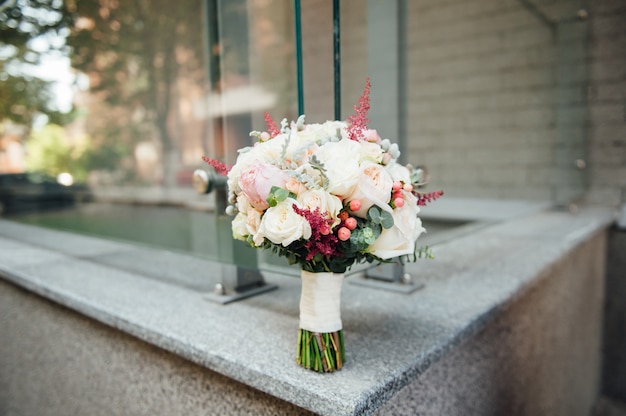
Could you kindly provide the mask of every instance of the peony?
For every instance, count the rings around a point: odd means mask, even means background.
[[[391,196],[393,181],[391,175],[385,170],[384,166],[372,162],[366,161],[361,164],[359,180],[353,192],[345,198],[348,201],[358,199],[361,203],[361,207],[352,214],[365,219],[367,212],[374,204],[386,211],[392,212],[389,203]]]
[[[405,255],[413,254],[415,250],[415,242],[421,234],[426,231],[422,226],[421,220],[417,216],[420,210],[417,204],[417,198],[409,192],[402,191],[406,202],[402,208],[397,208],[392,211],[392,215],[394,220],[394,225],[388,229],[384,229],[378,238],[369,248],[370,252],[374,255],[382,259],[387,259]]]
[[[318,207],[321,213],[326,213],[328,217],[335,220],[333,226],[337,225],[340,221],[338,216],[343,206],[341,201],[338,197],[320,189],[318,190],[311,190],[304,192],[297,198],[304,208],[306,208],[311,211],[315,211]]]
[[[329,142],[320,147],[316,152],[316,156],[324,166],[325,172],[329,182],[326,190],[331,193],[340,197],[351,194],[361,174],[359,165],[360,151],[360,143],[349,139],[343,139],[337,142]]]
[[[247,147],[240,150],[235,165],[231,168],[228,174],[227,184],[229,190],[237,193],[240,189],[238,185],[239,178],[242,172],[246,170],[251,166],[259,162],[259,155],[253,152],[253,147]]]
[[[267,199],[273,186],[277,186],[282,188],[289,179],[288,174],[275,166],[267,164],[257,163],[245,170],[241,172],[238,183],[239,187],[250,203],[255,209],[263,210],[269,207]]]
[[[257,234],[253,237],[255,245],[259,246],[263,243],[263,239],[266,238],[276,244],[282,244],[285,248],[293,242],[303,238],[306,239],[310,238],[312,233],[311,227],[307,220],[293,210],[293,203],[302,208],[300,204],[292,198],[288,198],[273,207],[268,208],[265,212],[261,220]]]

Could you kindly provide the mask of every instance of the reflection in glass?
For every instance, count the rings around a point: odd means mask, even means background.
[[[0,173],[40,172],[57,179],[71,175],[73,182],[88,184],[96,200],[154,203],[212,209],[213,197],[196,195],[191,186],[192,171],[201,166],[203,154],[233,164],[237,149],[250,144],[249,130],[265,129],[263,113],[267,111],[276,120],[298,118],[293,5],[292,0],[136,0],[4,1],[0,9]],[[433,188],[444,188],[449,197],[466,197],[545,200],[563,204],[581,194],[585,184],[584,160],[587,141],[587,21],[576,14],[585,1],[557,2],[542,0],[531,2],[516,1],[466,3],[460,0],[442,2],[345,0],[341,2],[341,117],[349,117],[369,75],[373,79],[370,125],[383,136],[401,144],[405,161],[418,165],[427,160]],[[307,122],[321,122],[334,117],[332,2],[324,0],[301,1],[304,99]]]

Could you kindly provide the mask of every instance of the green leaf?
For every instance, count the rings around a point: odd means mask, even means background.
[[[377,235],[376,237],[376,233],[373,228],[364,228],[363,231],[363,237],[364,241],[368,246],[372,244],[376,241]]]
[[[292,193],[285,189],[281,188],[277,186],[272,186],[269,194],[266,200],[271,207],[275,207],[279,203],[284,201],[288,198],[291,197],[295,198],[295,194]]]
[[[372,240],[376,240],[380,235],[382,232],[382,228],[383,228],[381,224],[370,224],[370,226],[365,228],[369,229],[368,230],[368,233],[371,232],[372,237]]]
[[[394,224],[394,220],[392,214],[386,211],[382,211],[381,216],[381,224],[383,228],[387,229],[391,228]]]
[[[376,206],[372,206],[368,211],[367,214],[367,218],[373,222],[374,223],[380,223],[381,219],[380,218],[381,209]]]
[[[275,193],[276,200],[279,202],[285,201],[289,196],[289,191],[285,189],[281,188],[278,188]]]

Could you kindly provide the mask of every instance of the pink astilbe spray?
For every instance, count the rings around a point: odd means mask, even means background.
[[[441,197],[444,193],[442,190],[432,192],[428,193],[420,193],[414,192],[414,194],[417,198],[417,205],[420,206],[426,206],[428,202],[429,203],[434,201]]]
[[[310,224],[312,233],[310,239],[305,243],[305,247],[308,251],[306,261],[312,260],[318,253],[325,257],[342,256],[344,255],[337,249],[338,239],[331,231],[331,227],[333,223],[333,219],[327,217],[321,214],[318,207],[313,211],[306,209],[302,209],[294,204],[293,206],[294,212],[304,217]]]
[[[230,170],[232,169],[232,164],[231,166],[227,166],[227,165],[220,161],[203,156],[202,160],[214,168],[217,173],[222,176],[227,176]]]
[[[370,108],[370,92],[371,84],[369,76],[366,80],[366,85],[363,94],[359,99],[358,104],[354,106],[356,114],[353,115],[347,118],[349,139],[357,141],[361,141],[365,139],[364,132],[367,128],[368,121],[370,120],[366,117]]]
[[[264,112],[264,117],[266,124],[268,128],[268,134],[269,132],[271,138],[275,137],[280,133],[280,129],[279,129],[277,124],[276,123],[271,117],[268,112]]]

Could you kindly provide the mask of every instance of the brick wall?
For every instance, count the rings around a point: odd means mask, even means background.
[[[410,147],[412,156],[429,166],[434,186],[445,188],[449,195],[525,199],[552,199],[555,185],[554,172],[557,136],[558,85],[556,73],[559,45],[555,31],[517,1],[478,0],[467,2],[455,1],[439,2],[417,1],[408,2],[409,28],[409,117]],[[575,14],[575,6],[568,11],[564,4],[570,2],[550,2],[551,7],[540,9],[547,17]],[[573,99],[579,98],[575,92],[581,85],[571,85]]]
[[[332,2],[324,0],[308,0],[301,3],[302,23],[302,39],[305,106],[306,119],[310,122],[322,122],[334,118],[334,84],[333,61],[333,17]],[[352,114],[353,108],[362,92],[368,75],[367,66],[367,34],[365,1],[342,1],[340,11],[341,23],[341,118],[343,119]]]
[[[626,124],[626,4],[619,0],[593,1],[589,8],[584,0],[535,0],[525,3],[520,0],[406,0],[407,37],[406,41],[408,145],[404,151],[409,162],[428,165],[432,177],[431,188],[443,188],[451,196],[489,198],[547,200],[561,204],[587,197],[590,201],[617,204],[626,202]],[[315,1],[303,2],[303,25],[306,111],[309,121],[320,121],[332,117],[332,11],[329,2]],[[363,87],[363,80],[368,74],[367,26],[386,22],[369,21],[366,7],[378,0],[342,2],[342,117],[348,116]],[[587,10],[589,18],[580,18],[579,10]]]
[[[600,0],[592,2],[591,10],[592,16],[591,22],[590,51],[591,56],[590,73],[590,93],[589,102],[590,118],[589,141],[590,148],[589,157],[589,189],[588,198],[590,202],[615,205],[626,203],[626,2],[619,0]]]

